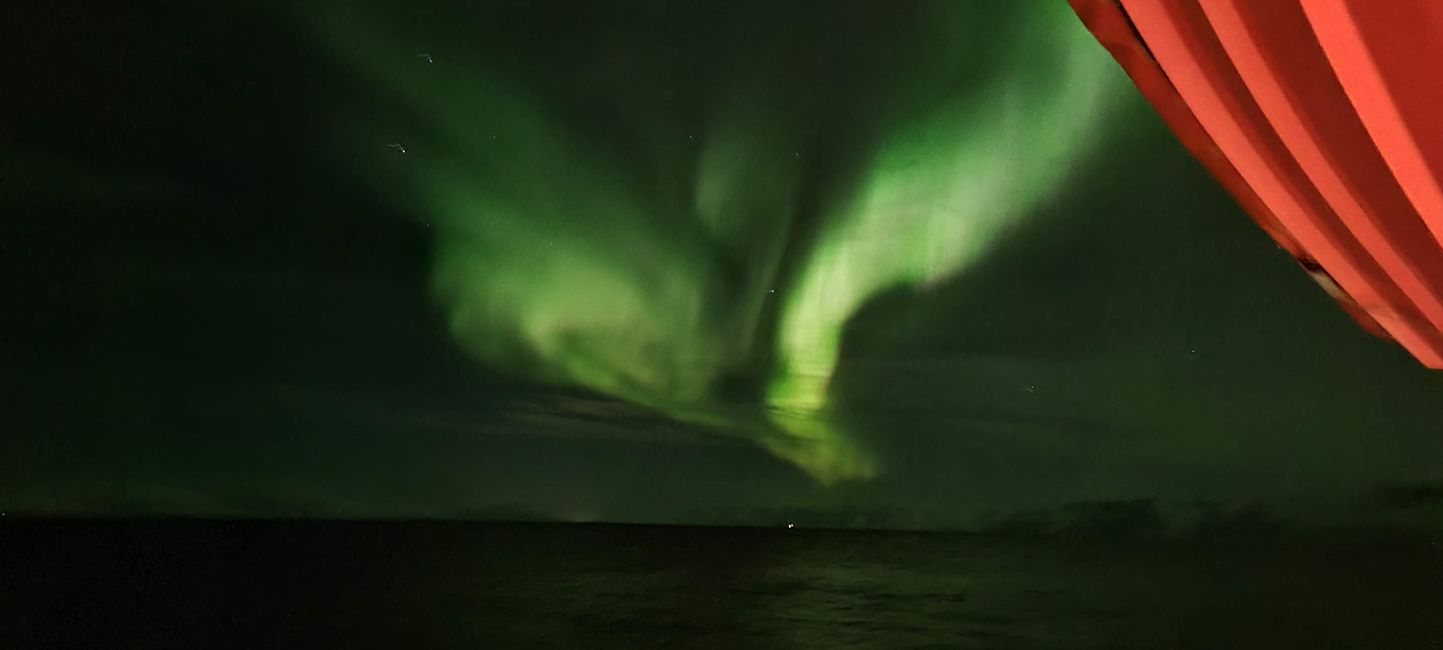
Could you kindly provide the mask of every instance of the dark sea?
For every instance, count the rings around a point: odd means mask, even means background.
[[[8,648],[90,647],[95,648],[808,648],[1443,648],[1443,552],[1426,536],[1174,540],[1022,539],[931,533],[559,524],[343,523],[158,520],[96,521],[14,520],[0,520],[0,644]]]

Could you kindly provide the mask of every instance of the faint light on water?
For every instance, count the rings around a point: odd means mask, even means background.
[[[789,523],[786,524],[786,528],[789,529],[789,530],[794,528],[794,524],[789,522]]]

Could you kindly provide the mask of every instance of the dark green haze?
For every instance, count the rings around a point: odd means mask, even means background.
[[[17,128],[0,129],[0,368],[0,511],[38,513],[360,517],[531,517],[669,522],[969,526],[1118,507],[1191,521],[1238,515],[1329,523],[1443,521],[1443,377],[1355,327],[1191,160],[1062,1],[397,1],[378,3],[46,3],[15,47]]]

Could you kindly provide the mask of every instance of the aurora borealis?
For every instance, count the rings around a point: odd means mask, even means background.
[[[874,476],[876,462],[829,412],[827,392],[847,318],[883,290],[924,286],[952,276],[986,253],[991,241],[1047,195],[1087,153],[1119,80],[1103,56],[1077,56],[1089,46],[1067,7],[1055,4],[992,5],[953,3],[915,6],[899,28],[912,48],[827,81],[878,97],[865,111],[827,105],[797,80],[816,74],[817,60],[783,60],[764,66],[739,52],[740,45],[796,38],[804,23],[742,24],[734,43],[719,43],[721,65],[686,71],[706,105],[689,119],[665,114],[667,104],[641,106],[657,117],[616,125],[610,134],[575,133],[502,71],[488,70],[483,58],[429,23],[406,30],[384,16],[360,17],[349,6],[322,10],[313,18],[341,56],[400,105],[411,149],[396,165],[371,165],[367,179],[389,188],[398,201],[437,233],[432,288],[448,309],[451,333],[476,359],[546,381],[579,386],[756,441],[824,482]],[[630,101],[633,88],[606,80],[592,90],[602,102]],[[613,55],[652,73],[643,53],[613,42]],[[720,394],[727,378],[739,378],[756,398]],[[465,58],[413,56],[414,42]],[[359,136],[361,159],[392,155]],[[842,47],[809,41],[824,56],[846,56]],[[835,109],[850,119],[823,123],[813,113]],[[881,9],[858,10],[857,22]],[[801,30],[802,40],[826,36]]]
[[[1443,481],[1443,380],[1353,326],[1188,157],[1063,2],[496,2],[120,5],[102,12],[59,2],[25,41],[21,129],[0,133],[0,284],[7,321],[0,384],[13,401],[0,420],[0,506],[15,511],[350,517],[483,517],[516,514],[573,520],[772,523],[783,512],[841,512],[905,526],[961,526],[993,513],[1087,501],[1150,499],[1180,510],[1261,504],[1285,517],[1326,521],[1427,518],[1430,509],[1380,510],[1370,494]]]

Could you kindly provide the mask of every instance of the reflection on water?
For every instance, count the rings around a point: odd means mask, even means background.
[[[552,525],[216,523],[171,521],[98,524],[29,522],[0,528],[0,600],[4,629],[19,630],[25,647],[78,644],[211,647],[218,645],[336,645],[355,647],[682,648],[1103,648],[1344,647],[1435,648],[1443,639],[1443,557],[1426,543],[1405,539],[1267,543],[1041,541],[930,534],[797,530]]]

